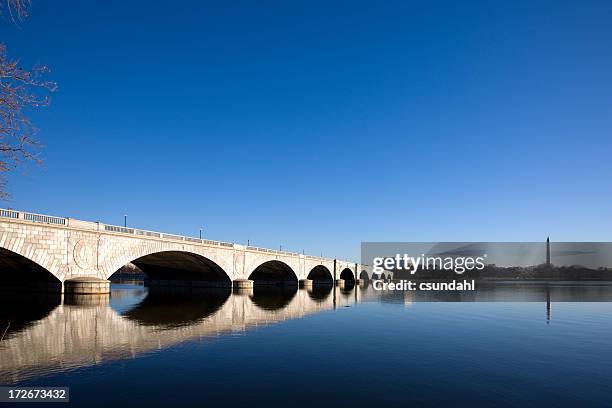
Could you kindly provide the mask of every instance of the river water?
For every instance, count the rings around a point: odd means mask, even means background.
[[[472,294],[426,294],[378,292],[369,287],[260,290],[237,294],[221,290],[193,293],[148,288],[139,283],[113,284],[110,297],[63,298],[56,296],[2,294],[0,320],[0,384],[26,386],[69,386],[71,405],[97,407],[132,405],[313,407],[320,406],[518,406],[610,406],[612,381],[612,284],[583,284],[567,282],[554,284],[501,284],[480,288]]]

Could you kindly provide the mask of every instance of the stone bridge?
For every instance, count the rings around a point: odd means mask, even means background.
[[[354,262],[319,257],[290,252],[144,230],[101,223],[31,213],[20,211],[0,209],[0,285],[6,288],[63,290],[65,283],[85,278],[107,280],[124,265],[132,263],[140,268],[148,277],[150,285],[221,287],[261,284],[314,284],[354,282],[376,278],[387,279],[391,276],[373,276],[369,268]]]

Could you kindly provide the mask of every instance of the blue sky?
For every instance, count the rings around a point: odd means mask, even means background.
[[[58,3],[34,0],[30,18],[17,27],[5,18],[0,34],[11,56],[20,58],[25,66],[44,62],[59,85],[51,106],[33,116],[43,144],[44,167],[30,166],[9,178],[12,200],[2,206],[122,225],[125,212],[130,226],[197,236],[200,226],[208,238],[255,244],[357,260],[360,241],[484,241],[575,240],[609,241],[612,203],[612,2],[571,1],[459,2],[448,1],[390,2],[222,2],[70,1]]]

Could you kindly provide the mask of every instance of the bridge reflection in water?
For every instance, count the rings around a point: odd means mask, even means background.
[[[193,339],[203,340],[226,333],[237,332],[326,310],[353,305],[368,291],[354,286],[317,285],[299,289],[295,286],[279,287],[257,287],[243,291],[220,288],[186,292],[176,288],[152,287],[114,284],[110,295],[63,296],[34,294],[4,295],[1,302],[0,329],[0,383],[16,383],[32,377],[101,363],[105,361],[135,357],[140,354],[161,349]]]
[[[126,284],[113,285],[110,295],[62,296],[58,294],[17,294],[3,293],[0,299],[0,383],[12,384],[50,374],[98,364],[108,361],[130,358],[192,340],[204,341],[226,333],[239,333],[253,328],[329,310],[351,306],[363,301],[411,305],[413,301],[470,302],[543,302],[543,317],[550,321],[552,299],[556,302],[609,302],[612,295],[612,283],[601,283],[594,285],[575,283],[511,284],[481,285],[476,292],[446,292],[424,293],[375,291],[366,281],[365,285],[340,285],[322,284],[299,289],[294,285],[282,287],[257,287],[246,290],[220,288],[186,292],[175,287],[156,287],[146,288],[142,285]]]

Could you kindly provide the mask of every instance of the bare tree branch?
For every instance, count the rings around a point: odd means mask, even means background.
[[[55,91],[58,87],[54,82],[43,79],[50,70],[45,66],[35,66],[29,70],[22,68],[18,60],[13,60],[8,57],[6,46],[0,42],[0,199],[6,199],[8,195],[6,189],[6,173],[15,169],[25,161],[41,163],[36,151],[42,146],[35,138],[37,130],[31,122],[28,116],[31,110],[49,105],[50,101],[48,94]],[[12,18],[20,21],[27,17],[30,0],[5,0],[7,9]]]
[[[31,0],[6,0],[6,8],[13,22],[16,23],[22,21],[29,16],[28,9],[31,4]]]

